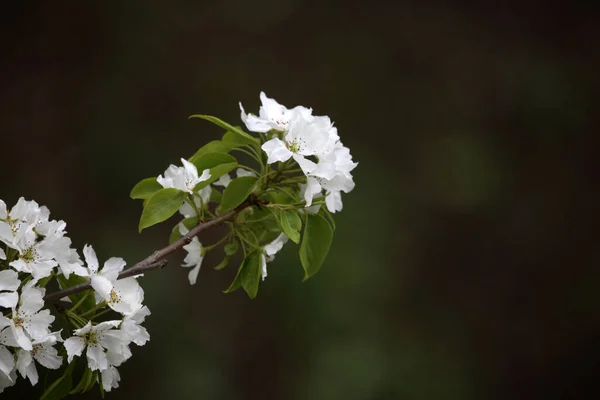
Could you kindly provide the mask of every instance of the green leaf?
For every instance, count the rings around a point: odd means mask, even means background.
[[[227,289],[222,292],[226,294],[227,294],[232,292],[238,289],[242,286],[242,272],[245,264],[245,260],[243,260],[241,265],[239,267],[235,277],[233,281]]]
[[[252,192],[258,179],[257,177],[249,176],[238,178],[232,180],[224,191],[221,202],[221,211],[226,212],[233,209],[244,202]]]
[[[257,294],[262,270],[261,267],[261,250],[257,251],[254,251],[248,255],[244,261],[244,265],[241,274],[241,280],[242,286],[250,298],[254,299]]]
[[[211,196],[210,194],[209,202],[218,203],[220,203],[222,198],[222,194],[219,190],[215,190],[214,187],[211,191]]]
[[[184,200],[187,193],[173,188],[166,188],[158,191],[148,199],[148,201],[143,210],[139,224],[139,232],[146,228],[166,220],[176,213],[183,203]]]
[[[151,197],[154,193],[163,187],[157,182],[156,177],[153,177],[144,179],[135,185],[130,194],[131,199],[147,199]]]
[[[230,151],[232,147],[218,140],[214,140],[206,144],[196,151],[196,152],[191,158],[199,157],[204,154],[213,152],[220,153],[226,153]]]
[[[257,142],[249,138],[238,133],[234,131],[227,131],[222,138],[222,142],[231,148],[254,144]]]
[[[237,240],[234,239],[233,241],[229,243],[224,246],[224,251],[226,255],[230,256],[236,254],[239,248],[239,244],[238,244]]]
[[[220,127],[228,131],[233,132],[243,137],[256,143],[260,143],[259,140],[251,136],[239,128],[231,125],[213,116],[196,114],[197,115],[191,115],[188,119],[195,118],[199,118],[207,120]]]
[[[188,160],[195,165],[198,170],[199,175],[206,169],[210,169],[218,165],[230,163],[237,163],[236,158],[228,154],[220,152],[212,152],[208,153],[204,153],[198,156],[194,155]]]
[[[83,389],[82,393],[85,393],[92,389],[98,380],[99,371],[93,371],[91,379],[88,385]]]
[[[229,262],[231,257],[228,255],[226,255],[222,261],[216,266],[214,268],[215,270],[219,270],[223,269],[227,266]]]
[[[78,384],[74,389],[69,392],[69,394],[76,394],[84,391],[90,384],[92,379],[93,373],[93,371],[86,367]]]
[[[173,227],[171,234],[169,238],[169,244],[171,244],[176,241],[180,239],[183,235],[179,232],[179,223]],[[191,217],[185,219],[181,221],[188,230],[190,230],[198,224],[198,218],[196,217]]]
[[[302,265],[305,271],[305,275],[304,280],[308,279],[318,271],[323,263],[328,253],[333,237],[333,232],[331,227],[325,219],[318,215],[308,214],[306,219],[306,223],[299,252]]]
[[[280,224],[283,231],[292,241],[296,243],[300,243],[300,232],[302,225],[302,223],[297,211],[284,210],[280,212],[279,218]]]
[[[67,396],[71,390],[72,386],[72,379],[71,375],[75,362],[71,362],[65,370],[64,374],[50,385],[45,391],[39,400],[59,400]]]

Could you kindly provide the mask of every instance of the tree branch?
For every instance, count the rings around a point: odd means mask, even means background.
[[[156,251],[130,268],[123,271],[119,274],[118,279],[121,279],[141,274],[156,269],[163,268],[168,262],[162,258],[190,243],[195,236],[204,231],[217,226],[232,219],[243,210],[255,204],[254,199],[250,198],[235,209],[230,211],[219,217],[204,223],[199,224],[193,228],[185,235],[171,244],[161,249]],[[43,299],[47,302],[57,302],[63,297],[91,289],[91,283],[87,282],[47,294]]]

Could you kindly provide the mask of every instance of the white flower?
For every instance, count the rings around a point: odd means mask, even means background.
[[[114,388],[118,388],[120,380],[120,375],[116,367],[110,364],[107,369],[101,371],[102,383],[104,391],[109,392]]]
[[[117,320],[112,321],[106,321],[94,326],[89,322],[82,328],[74,331],[74,336],[64,341],[64,346],[67,352],[67,359],[70,364],[75,356],[82,356],[83,350],[87,348],[86,354],[89,368],[93,371],[98,370],[102,371],[107,369],[109,365],[106,352],[123,353],[123,349],[127,347],[127,341],[120,330],[114,329],[122,322]]]
[[[241,118],[248,129],[253,132],[261,132],[265,133],[271,130],[282,131],[286,131],[292,118],[299,114],[306,116],[310,116],[313,110],[298,106],[293,109],[289,110],[284,106],[277,103],[274,99],[268,98],[264,92],[260,92],[260,97],[262,105],[259,110],[259,115],[246,114],[244,108],[240,102]]]
[[[16,370],[13,369],[10,373],[10,374],[6,375],[2,373],[0,375],[0,394],[8,387],[9,387],[13,386],[16,382],[17,379]]]
[[[10,321],[10,326],[16,341],[20,347],[26,350],[32,350],[32,340],[44,339],[50,332],[49,326],[54,321],[55,317],[51,315],[49,309],[42,310],[44,303],[43,297],[46,289],[30,286],[31,282],[23,287],[19,301],[19,308],[12,308],[12,318]]]
[[[54,347],[57,341],[62,341],[60,337],[60,332],[56,332],[40,340],[32,341],[33,349],[29,351],[21,349],[17,350],[17,359],[16,366],[21,376],[26,377],[29,379],[32,385],[36,385],[38,381],[38,375],[34,360],[38,362],[41,365],[49,369],[58,369],[61,365],[63,360]]]
[[[35,282],[50,275],[53,269],[58,263],[54,258],[54,253],[51,244],[44,240],[40,241],[36,241],[36,235],[24,235],[20,237],[16,244],[19,252],[19,257],[15,260],[8,264],[18,271],[28,273],[32,275]]]
[[[201,244],[197,237],[194,237],[191,242],[182,248],[188,252],[183,262],[182,266],[187,267],[193,267],[188,274],[188,278],[191,285],[193,285],[196,283],[199,272],[204,256],[204,252]],[[180,233],[181,231],[181,226],[184,224],[180,224]]]
[[[183,167],[178,167],[171,164],[164,174],[166,176],[159,175],[157,178],[157,182],[164,188],[173,188],[193,194],[193,190],[197,184],[210,178],[210,169],[205,169],[200,177],[198,173],[196,166],[188,161],[182,158]]]
[[[277,238],[263,248],[263,252],[260,257],[261,267],[261,275],[263,282],[267,275],[267,268],[266,263],[274,260],[275,254],[279,252],[283,246],[288,241],[289,237],[282,232]]]
[[[140,308],[144,295],[143,290],[134,277],[122,279],[118,279],[119,274],[124,268],[126,264],[123,258],[113,257],[106,261],[102,269],[99,272],[99,264],[97,256],[93,248],[89,245],[85,245],[83,250],[85,259],[88,266],[88,273],[91,278],[91,286],[95,290],[96,298],[96,302],[106,301],[109,307],[118,312],[125,315],[133,312]]]
[[[276,137],[264,143],[261,147],[268,157],[267,163],[282,162],[286,161],[292,158],[297,162],[305,174],[312,172],[317,165],[306,157],[321,155],[329,152],[328,145],[330,142],[330,136],[332,132],[332,126],[328,117],[315,117],[311,116],[307,119],[298,114],[295,118],[290,121],[288,131],[284,132],[282,139]]]
[[[145,305],[133,313],[125,317],[119,329],[123,332],[125,338],[139,346],[144,345],[150,338],[150,337],[145,327],[141,326],[147,316],[150,315],[150,310]]]
[[[306,207],[310,207],[314,196],[321,193],[322,189],[326,191],[326,195],[325,200],[327,208],[330,212],[334,213],[342,210],[341,192],[349,193],[354,187],[354,183],[351,177],[349,178],[339,173],[330,180],[311,176],[308,176],[306,185],[304,188],[304,196],[306,203]]]
[[[14,356],[6,346],[14,347],[18,346],[10,329],[4,329],[10,326],[10,320],[7,318],[0,315],[0,393],[2,389],[2,377],[12,379],[10,375],[13,370],[14,370],[15,364]]]
[[[124,315],[133,313],[142,307],[142,303],[144,296],[143,290],[137,281],[133,276],[128,278],[120,279],[113,283],[103,280],[92,280],[92,286],[95,290],[107,304],[110,308]]]
[[[50,213],[46,207],[41,207],[34,201],[27,201],[21,197],[9,213],[5,203],[0,200],[0,240],[13,249],[21,250],[17,243],[20,241],[30,242],[35,239],[37,235],[34,230],[37,224],[47,221]]]
[[[18,302],[18,295],[16,291],[19,287],[21,282],[18,278],[17,272],[10,270],[0,271],[0,307],[11,308],[15,308]]]

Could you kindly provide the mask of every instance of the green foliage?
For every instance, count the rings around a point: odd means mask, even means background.
[[[172,188],[166,188],[158,191],[149,198],[147,204],[145,204],[139,224],[139,231],[156,224],[164,221],[176,213],[184,201],[186,194],[185,192]]]
[[[154,177],[144,179],[134,186],[129,196],[133,199],[148,199],[156,192],[163,188],[157,181],[158,180]]]
[[[212,245],[203,246],[203,252],[210,251],[223,242],[223,258],[214,268],[218,270],[226,268],[241,247],[243,251],[243,258],[232,283],[224,292],[229,293],[242,287],[251,299],[257,296],[263,265],[267,261],[264,249],[283,233],[293,242],[300,245],[299,256],[304,272],[304,280],[314,275],[323,264],[332,242],[335,223],[332,216],[325,208],[323,198],[316,198],[313,204],[321,204],[322,208],[318,214],[299,213],[304,209],[304,200],[300,194],[300,184],[307,180],[294,160],[266,165],[260,146],[266,137],[255,138],[241,129],[212,116],[202,115],[193,115],[189,118],[199,118],[207,120],[225,130],[221,140],[211,141],[196,151],[188,160],[197,168],[199,176],[205,170],[210,170],[210,178],[197,184],[194,189],[194,194],[239,167],[255,172],[257,176],[243,176],[232,179],[224,189],[213,185],[208,202],[197,207],[198,215],[181,221],[189,231],[199,223],[217,218],[247,202],[248,206],[240,209],[235,218],[226,224],[229,230],[225,237]],[[186,199],[191,202],[195,195],[176,189],[163,189],[154,178],[148,178],[137,184],[131,192],[131,197],[144,200],[144,206],[139,226],[140,230],[166,220],[177,212]],[[237,159],[229,153],[236,148],[258,163],[255,167],[240,165]],[[178,224],[173,227],[168,242],[173,243],[182,237]]]
[[[247,177],[236,178],[232,180],[225,190],[221,202],[221,209],[223,213],[233,209],[243,203],[254,190],[258,178],[256,177],[247,176]]]
[[[284,210],[279,213],[279,222],[282,230],[292,241],[296,243],[300,243],[300,231],[302,227],[302,223],[297,211]]]
[[[316,214],[307,214],[306,221],[299,253],[302,265],[305,271],[304,281],[318,272],[328,253],[333,237],[333,230],[329,223],[322,217]]]

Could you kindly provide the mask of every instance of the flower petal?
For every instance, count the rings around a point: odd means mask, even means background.
[[[273,138],[262,145],[262,149],[268,156],[267,163],[270,164],[279,161],[286,161],[294,154],[289,150],[288,150],[284,142],[277,138]]]

